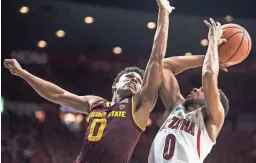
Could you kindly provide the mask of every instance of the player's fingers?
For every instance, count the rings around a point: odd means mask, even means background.
[[[8,66],[8,69],[12,69],[14,67],[10,64],[6,65]]]
[[[210,17],[210,21],[213,27],[216,29],[216,25],[215,21],[211,18]]]
[[[228,69],[225,67],[221,65],[220,64],[220,69],[225,72],[228,72]]]
[[[228,42],[227,41],[227,39],[223,38],[221,39],[222,43]]]
[[[204,20],[205,25],[209,28],[213,27],[212,26],[208,21]]]
[[[225,71],[223,72],[228,72],[228,69],[224,67],[225,68],[221,68],[221,70]]]
[[[228,69],[226,68],[221,69],[225,72],[228,72]]]
[[[224,38],[219,40],[219,45],[223,44],[224,43],[228,41]]]
[[[221,28],[221,23],[217,22],[217,26],[220,30]]]
[[[165,0],[165,3],[168,5],[170,5],[170,2],[167,0]]]
[[[4,67],[8,68],[7,67],[7,60],[5,58],[4,63]]]
[[[9,64],[10,64],[10,60],[9,59],[5,59],[4,61],[4,65],[7,69]]]

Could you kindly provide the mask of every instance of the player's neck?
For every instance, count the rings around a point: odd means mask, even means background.
[[[118,94],[114,93],[113,97],[112,98],[111,105],[112,105],[121,101],[125,98],[123,97],[122,97]]]
[[[190,104],[192,105],[187,106],[187,110],[190,111],[188,112],[196,110],[200,108],[200,105],[194,104]]]

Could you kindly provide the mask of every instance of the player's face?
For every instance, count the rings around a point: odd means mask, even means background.
[[[140,75],[138,73],[134,72],[128,72],[130,73],[123,74],[120,78],[118,82],[116,84],[116,92],[122,96],[130,96],[135,94],[141,89],[142,83],[142,79]]]
[[[192,105],[196,105],[200,107],[205,106],[204,93],[202,87],[198,89],[196,88],[194,88],[186,98],[185,100],[185,104],[184,105],[188,108],[189,108],[188,106]],[[190,110],[188,111],[192,111],[194,110]],[[196,109],[195,106],[194,109]]]

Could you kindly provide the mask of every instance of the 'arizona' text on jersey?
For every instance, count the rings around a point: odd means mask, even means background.
[[[205,127],[201,109],[198,109],[192,112],[186,113],[185,108],[181,106],[177,106],[168,117],[158,132],[152,144],[148,160],[149,163],[202,163],[205,158],[211,150],[214,144],[208,135],[207,131]]]

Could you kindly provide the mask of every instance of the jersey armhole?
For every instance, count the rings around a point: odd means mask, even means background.
[[[206,139],[206,141],[212,145],[215,145],[216,144],[216,140],[214,143],[210,138],[207,130],[205,123],[203,119],[202,111],[200,111],[200,113],[201,119],[200,117],[201,120],[199,121],[202,121],[200,125],[201,134],[203,134],[205,139]]]
[[[133,121],[138,128],[143,131],[145,131],[146,127],[141,127],[138,122],[137,122],[134,114],[135,110],[135,106],[134,97],[133,95],[131,99],[132,103],[131,101],[132,108],[131,106],[132,110],[131,109],[132,114],[132,117]]]

